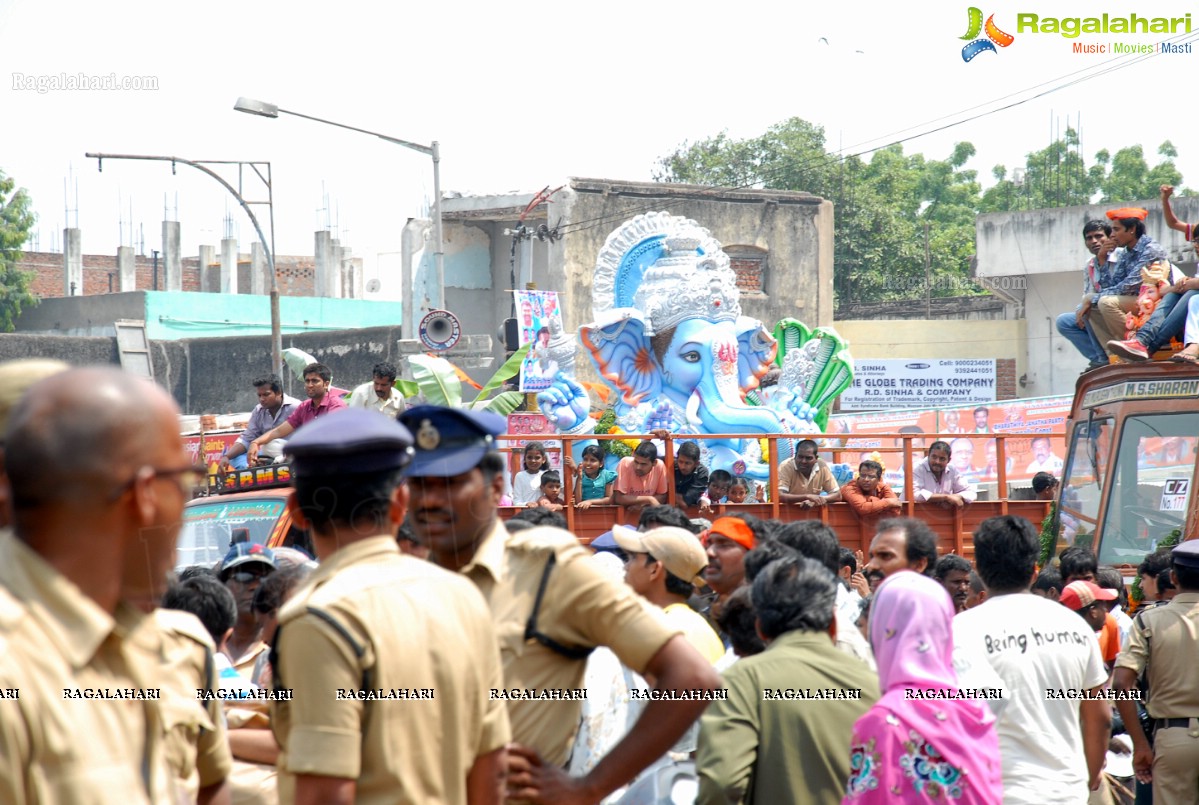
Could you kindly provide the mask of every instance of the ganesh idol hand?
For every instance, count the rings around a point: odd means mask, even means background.
[[[669,432],[674,430],[674,416],[672,408],[669,402],[662,402],[650,413],[645,422],[645,429],[650,432],[655,431],[664,431]]]
[[[804,422],[812,422],[817,412],[817,410],[796,395],[788,403],[788,411],[794,416]]]
[[[548,389],[537,395],[538,406],[550,422],[560,431],[571,431],[583,423],[590,413],[590,399],[586,390],[575,380],[559,372]]]

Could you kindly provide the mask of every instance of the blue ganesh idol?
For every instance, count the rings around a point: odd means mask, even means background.
[[[618,392],[615,412],[620,429],[634,434],[662,428],[675,434],[755,434],[820,432],[825,426],[832,401],[852,382],[852,362],[843,340],[828,328],[812,331],[793,319],[781,322],[771,332],[758,320],[742,315],[735,273],[719,242],[692,220],[660,211],[637,216],[611,234],[598,255],[593,281],[593,322],[580,328],[579,339],[604,380]],[[561,432],[581,436],[594,430],[587,393],[573,378],[575,340],[555,332],[549,345],[562,369],[551,387],[537,396],[540,408]],[[707,466],[760,480],[769,477],[757,438],[698,439]],[[759,389],[761,378],[777,367],[778,384]],[[780,441],[781,461],[791,448]]]

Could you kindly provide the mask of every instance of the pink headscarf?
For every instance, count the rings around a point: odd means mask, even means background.
[[[882,697],[875,706],[888,710],[906,726],[920,734],[949,763],[963,772],[978,786],[993,776],[986,769],[999,767],[998,741],[992,723],[996,720],[989,707],[978,699],[907,699],[904,690],[961,689],[952,661],[953,648],[952,629],[953,607],[947,591],[932,579],[912,571],[902,571],[888,576],[877,590],[870,617],[870,638],[878,668]]]

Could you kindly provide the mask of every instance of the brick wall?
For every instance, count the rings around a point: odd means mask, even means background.
[[[996,360],[996,400],[1003,400],[1016,399],[1019,395],[1017,372],[1015,359],[1010,358]]]
[[[56,298],[65,296],[63,257],[62,253],[44,252],[25,252],[17,268],[34,273],[32,292],[40,298]],[[286,296],[312,296],[315,284],[314,258],[301,256],[279,256],[276,261],[280,294]],[[84,295],[96,295],[121,291],[116,256],[84,254],[83,259]],[[201,275],[197,257],[182,260],[182,291],[197,292],[202,290]],[[136,290],[153,290],[153,257],[135,256]],[[165,290],[165,267],[160,254],[158,264],[158,290]],[[219,274],[219,264],[214,264],[207,269]]]
[[[762,258],[744,257],[735,257],[730,260],[731,266],[736,276],[736,285],[742,292],[759,293],[763,292],[763,279],[764,267]]]

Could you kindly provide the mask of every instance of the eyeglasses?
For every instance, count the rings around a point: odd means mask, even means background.
[[[875,481],[879,480],[879,476],[875,475],[859,474],[859,480],[870,481]]]
[[[224,577],[224,581],[234,581],[244,585],[256,580],[260,580],[269,574],[272,570],[264,568],[265,569],[252,571],[248,570],[241,570],[233,572]]]
[[[136,483],[138,478],[145,470],[149,470],[152,477],[175,477],[182,492],[187,494],[204,482],[208,475],[208,468],[200,463],[177,468],[158,468],[147,466],[140,469],[128,480],[115,490],[108,498],[108,502],[112,503],[116,501]]]

